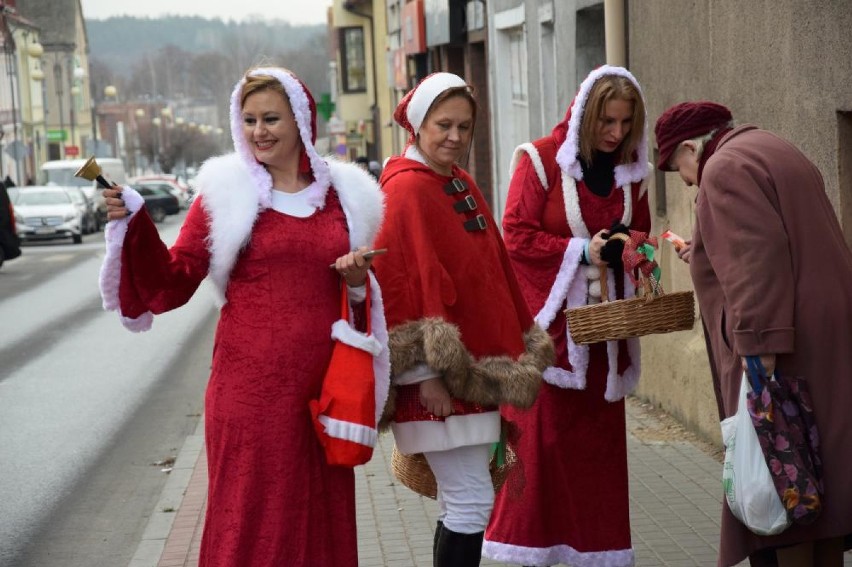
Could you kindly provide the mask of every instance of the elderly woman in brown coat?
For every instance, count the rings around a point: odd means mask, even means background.
[[[775,537],[752,534],[724,505],[719,566],[734,565],[748,556],[772,562],[773,549],[779,566],[839,566],[843,564],[844,536],[848,544],[852,530],[852,483],[848,478],[852,465],[852,259],[817,168],[792,143],[749,124],[732,129],[730,110],[713,102],[689,102],[670,107],[657,121],[656,134],[660,150],[659,169],[677,171],[688,185],[698,185],[695,226],[690,245],[682,255],[689,263],[703,321],[721,418],[736,414],[744,356],[759,356],[769,374],[803,377],[808,383],[821,440],[825,494],[822,514],[812,525],[794,525]]]

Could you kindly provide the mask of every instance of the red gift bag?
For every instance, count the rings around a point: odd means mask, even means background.
[[[346,285],[342,283],[341,302],[341,319],[335,322],[332,328],[332,338],[336,341],[324,379],[320,399],[311,401],[309,405],[315,428],[329,464],[352,467],[366,463],[371,457],[377,440],[374,359],[382,350],[382,344],[371,334],[370,311],[370,282],[368,277],[366,285],[367,334],[355,330],[349,324],[349,304]]]

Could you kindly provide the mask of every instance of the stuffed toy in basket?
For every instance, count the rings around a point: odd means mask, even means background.
[[[691,329],[694,323],[694,296],[692,291],[665,293],[659,283],[659,268],[653,258],[653,251],[656,246],[656,238],[648,238],[648,234],[629,230],[629,234],[611,233],[610,240],[624,241],[621,263],[635,285],[641,282],[644,292],[643,296],[617,300],[609,300],[606,266],[600,267],[601,303],[566,309],[567,324],[573,340],[576,344],[586,344]]]

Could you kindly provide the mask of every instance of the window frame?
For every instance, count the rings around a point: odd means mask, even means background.
[[[363,26],[347,26],[338,29],[338,41],[341,63],[340,71],[342,92],[349,94],[362,93],[367,93],[367,58],[365,40],[365,32]],[[359,87],[352,87],[350,64],[348,52],[350,46],[348,34],[356,31],[360,34],[360,46],[361,60],[363,71],[363,84]]]

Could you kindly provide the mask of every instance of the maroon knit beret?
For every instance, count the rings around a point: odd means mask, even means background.
[[[667,109],[658,119],[655,126],[655,134],[659,150],[658,169],[665,171],[669,169],[668,163],[677,147],[681,142],[704,135],[720,127],[727,125],[732,119],[732,115],[729,109],[723,105],[708,101],[682,102]]]

